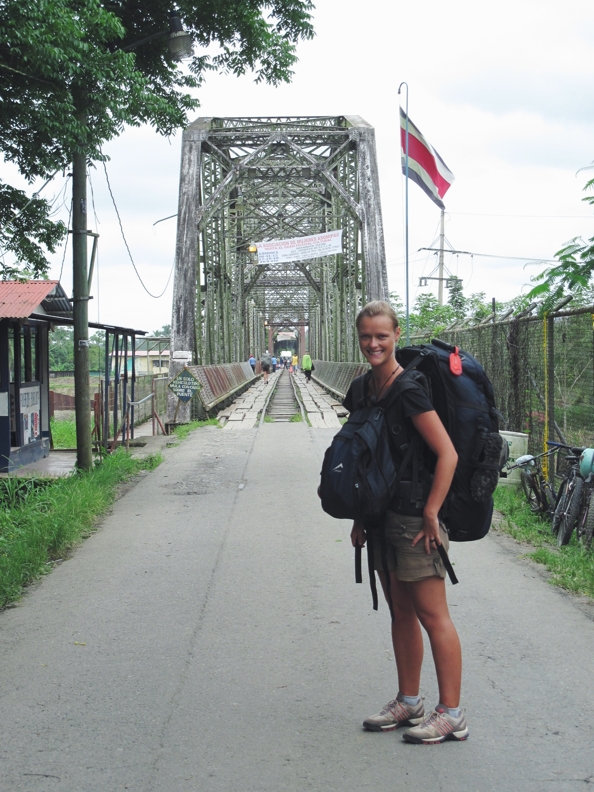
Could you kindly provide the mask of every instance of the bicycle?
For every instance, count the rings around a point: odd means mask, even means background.
[[[563,445],[569,452],[566,459],[571,465],[570,471],[560,486],[557,504],[553,517],[552,526],[553,533],[557,534],[557,546],[567,545],[580,516],[585,488],[585,482],[580,473],[579,460],[585,449],[580,447],[571,447]]]
[[[545,457],[552,457],[560,450],[560,446],[551,442],[555,447],[536,455],[527,454],[519,457],[513,465],[507,465],[507,472],[520,468],[520,481],[530,509],[533,513],[547,515],[552,519],[557,503],[557,494],[552,486],[543,474],[541,459]]]
[[[576,529],[578,540],[583,543],[586,549],[590,549],[594,534],[594,449],[590,448],[585,448],[581,454],[579,460],[579,469],[580,475],[584,482],[583,492],[581,496],[581,501],[582,509]]]

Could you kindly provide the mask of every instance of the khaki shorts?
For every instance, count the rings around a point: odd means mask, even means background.
[[[422,517],[402,515],[387,511],[385,522],[387,569],[395,574],[396,578],[403,582],[413,582],[435,576],[445,579],[446,571],[437,549],[433,548],[429,556],[425,551],[425,543],[421,539],[413,548],[412,541],[422,528],[423,521]],[[374,568],[379,571],[383,571],[380,537],[374,538]],[[449,547],[448,535],[443,525],[439,525],[442,544],[447,553]]]

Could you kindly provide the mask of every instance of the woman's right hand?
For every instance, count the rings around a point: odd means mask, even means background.
[[[351,540],[353,547],[364,547],[366,540],[366,533],[364,528],[362,524],[356,521],[355,521],[352,528],[351,533]]]

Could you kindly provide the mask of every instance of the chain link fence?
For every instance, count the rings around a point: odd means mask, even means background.
[[[594,307],[549,314],[546,318],[517,317],[502,321],[491,321],[477,326],[448,329],[440,334],[441,339],[473,354],[482,364],[494,387],[497,407],[504,416],[505,430],[529,433],[529,451],[536,453],[546,448],[546,440],[555,440],[578,446],[594,446]],[[420,344],[430,339],[418,337],[411,340]]]

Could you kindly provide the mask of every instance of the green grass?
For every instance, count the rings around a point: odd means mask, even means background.
[[[299,413],[294,415],[290,418],[290,422],[299,423],[297,422],[302,422],[303,419],[301,413]]]
[[[196,429],[206,426],[215,426],[220,428],[220,424],[217,418],[212,418],[210,419],[193,421],[187,424],[182,424],[174,428],[174,434],[181,440],[185,439],[188,435],[188,434]]]
[[[544,565],[552,574],[552,582],[557,585],[574,593],[594,597],[594,551],[588,551],[578,542],[574,531],[569,545],[559,548],[556,544],[556,538],[552,533],[549,521],[531,513],[521,490],[512,486],[498,488],[495,494],[495,507],[505,516],[499,527],[520,542],[533,546],[535,550],[525,554],[536,562]]]
[[[49,480],[8,478],[0,480],[0,607],[18,599],[24,586],[50,570],[54,561],[61,558],[93,531],[97,520],[116,499],[119,486],[143,469],[152,469],[162,462],[160,455],[141,460],[134,459],[121,449],[108,457],[88,472],[78,472],[68,478]]]
[[[55,449],[76,449],[76,425],[74,420],[62,420],[56,421],[53,417],[50,422],[53,444]]]
[[[267,415],[265,415],[264,418],[264,422],[267,423],[273,423],[274,421],[274,420],[271,416]]]

